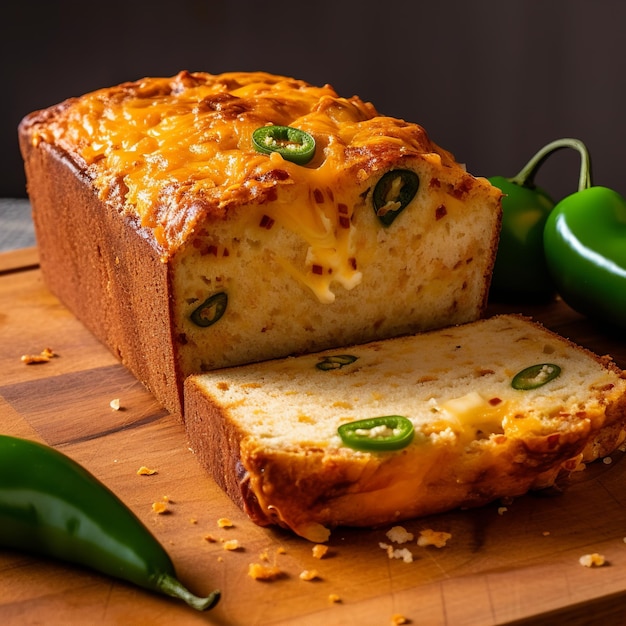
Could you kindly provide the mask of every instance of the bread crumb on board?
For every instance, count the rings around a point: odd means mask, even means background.
[[[334,603],[341,603],[341,599],[339,595],[338,594],[330,593],[328,597],[329,602]]]
[[[421,531],[417,540],[417,545],[421,547],[432,546],[439,548],[445,547],[452,534],[442,531],[436,531],[432,529],[426,529]],[[394,548],[394,546],[384,542],[379,542],[379,547],[386,551],[389,559],[400,559],[407,563],[413,562],[413,553],[407,548]],[[394,526],[386,533],[386,537],[392,542],[396,544],[403,544],[414,540],[414,534],[408,531],[403,526]]]
[[[304,581],[312,581],[316,580],[320,578],[319,572],[314,569],[310,569],[312,570],[304,570],[299,574],[299,578]]]
[[[137,471],[137,475],[143,475],[145,476],[154,475],[158,473],[156,469],[152,469],[147,467],[148,466],[141,466]]]
[[[312,547],[312,554],[314,558],[321,559],[326,555],[329,549],[327,545],[321,544],[317,544]]]
[[[53,358],[59,356],[50,348],[44,348],[40,353],[35,355],[31,354],[25,354],[21,356],[21,360],[23,363],[28,365],[35,364],[47,363]]]
[[[410,624],[410,620],[407,619],[404,615],[400,614],[394,614],[391,619],[391,623],[390,621],[391,626],[400,626]]]
[[[383,542],[379,542],[379,547],[387,552],[388,559],[400,559],[407,563],[413,562],[413,554],[406,548],[399,549],[395,549],[392,545],[387,544]]]
[[[391,545],[384,542],[379,542],[379,547],[387,552],[388,558],[402,560],[406,563],[409,563],[413,562],[413,553],[407,548],[395,548]],[[392,542],[398,544],[403,544],[414,540],[414,534],[408,531],[403,526],[394,526],[386,533],[386,537]]]
[[[430,529],[421,530],[416,544],[421,547],[432,546],[439,548],[444,547],[452,536],[451,534],[443,531],[437,531]]]
[[[607,563],[605,557],[598,553],[589,553],[591,554],[586,554],[580,557],[579,560],[580,565],[590,568],[593,567],[599,567],[603,566]]]
[[[277,556],[286,554],[286,549],[282,546],[278,546],[275,551],[274,560],[274,564],[269,564],[269,554],[268,549],[262,550],[259,554],[259,559],[265,563],[249,563],[248,575],[255,580],[266,581],[272,581],[285,576],[286,574],[281,568],[276,565]],[[305,570],[299,575],[302,580],[312,580],[318,575],[315,570]],[[308,575],[304,573],[308,571]]]
[[[168,495],[164,495],[160,501],[155,501],[152,505],[152,509],[154,513],[161,514],[169,514],[170,512],[168,505],[171,501]]]
[[[228,518],[218,518],[217,523],[218,527],[223,528],[232,528],[234,525],[232,521]]]
[[[255,580],[266,581],[271,581],[283,576],[282,570],[277,565],[268,565],[257,563],[250,563],[248,570],[248,575]]]
[[[240,544],[239,540],[235,539],[231,539],[223,542],[223,546],[224,550],[230,551],[234,551],[242,549],[242,547]]]
[[[401,544],[413,541],[414,537],[414,534],[407,531],[404,527],[400,526],[393,526],[386,534],[387,538],[391,541],[395,543]]]
[[[158,514],[164,514],[169,512],[167,507],[167,503],[163,501],[157,501],[152,504],[152,511]]]
[[[121,402],[120,398],[114,398],[114,399],[110,401],[109,405],[112,410],[117,411],[121,410]]]

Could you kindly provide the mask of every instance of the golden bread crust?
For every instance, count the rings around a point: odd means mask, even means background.
[[[179,415],[178,398],[182,391],[182,378],[178,371],[171,326],[167,322],[170,316],[169,280],[168,269],[152,246],[149,233],[138,227],[132,219],[106,210],[82,172],[61,152],[53,148],[37,149],[25,142],[23,147],[31,182],[29,192],[34,206],[33,217],[38,236],[40,264],[45,284],[96,336],[172,412]]]

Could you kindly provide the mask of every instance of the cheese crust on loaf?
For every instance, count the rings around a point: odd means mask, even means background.
[[[168,78],[148,78],[95,91],[26,116],[19,130],[44,277],[49,287],[148,387],[169,410],[180,415],[182,380],[191,373],[472,321],[484,313],[500,226],[500,192],[483,178],[473,177],[446,151],[430,140],[422,126],[385,116],[359,97],[342,98],[329,86],[317,87],[302,81],[260,72],[219,74],[181,72]],[[312,161],[302,166],[276,153],[264,154],[253,148],[253,131],[269,125],[288,126],[311,134],[317,145]],[[396,199],[406,172],[418,183],[406,207]],[[385,174],[393,178],[384,211],[375,204],[374,195]],[[391,210],[395,219],[383,224],[383,215]]]
[[[553,485],[560,474],[612,452],[623,442],[626,419],[626,379],[610,359],[598,357],[521,316],[503,315],[448,329],[190,377],[186,384],[186,424],[192,448],[211,475],[258,525],[281,525],[312,541],[325,541],[334,526],[374,526],[462,507],[472,507]],[[372,451],[353,449],[342,442],[337,427],[360,419],[399,414],[410,419],[416,432],[411,443],[400,450]],[[533,389],[515,389],[511,383],[516,374],[528,367],[548,363],[561,368],[559,376]],[[334,369],[316,367],[330,357],[342,365]]]

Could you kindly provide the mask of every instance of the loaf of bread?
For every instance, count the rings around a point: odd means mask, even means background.
[[[522,316],[500,315],[461,326],[193,376],[186,381],[186,427],[191,445],[203,466],[257,524],[283,526],[312,541],[325,541],[334,526],[375,526],[463,507],[473,507],[552,485],[559,475],[614,451],[623,442],[626,422],[626,381],[622,372],[607,356],[602,359]]]
[[[317,87],[290,78],[261,73],[210,74],[182,72],[169,78],[147,78],[92,92],[26,116],[19,130],[44,279],[51,291],[109,347],[173,414],[181,415],[183,379],[193,373],[467,322],[483,316],[500,226],[500,192],[483,179],[471,176],[448,152],[435,145],[419,125],[380,115],[373,106],[356,97],[342,98],[329,86]],[[301,160],[310,139],[315,140],[314,153]],[[273,127],[264,140],[255,140],[257,130]]]

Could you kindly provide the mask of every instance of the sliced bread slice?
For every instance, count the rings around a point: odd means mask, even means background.
[[[610,358],[596,356],[524,316],[502,315],[455,327],[330,351],[217,371],[190,377],[185,384],[185,417],[190,443],[204,467],[239,506],[259,525],[279,524],[312,541],[325,541],[334,526],[374,526],[462,507],[479,506],[499,498],[519,496],[533,489],[552,485],[560,473],[613,451],[624,440],[626,419],[626,378]],[[354,421],[391,416],[355,427]]]

